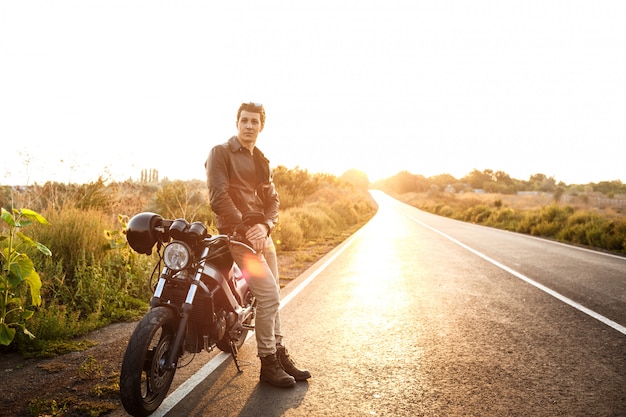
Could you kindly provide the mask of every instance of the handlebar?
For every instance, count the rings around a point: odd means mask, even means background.
[[[210,245],[215,243],[220,240],[225,240],[231,245],[238,245],[243,247],[255,254],[258,253],[252,247],[245,243],[237,239],[237,234],[230,235],[224,234],[216,235],[207,237],[203,240]]]
[[[257,254],[257,251],[245,243],[235,240],[231,240],[230,242],[231,244],[236,245],[243,246],[254,254]]]
[[[177,240],[184,241],[192,245],[204,244],[205,245],[212,245],[221,240],[225,241],[230,245],[238,245],[244,247],[253,253],[257,253],[245,237],[245,232],[254,225],[264,221],[264,217],[262,213],[254,212],[244,214],[240,224],[236,227],[232,233],[226,234],[210,235],[205,224],[198,221],[191,223],[182,218],[176,219],[165,219],[160,216],[155,224],[151,224],[153,232],[157,235],[154,240],[160,245],[166,243],[172,239]]]

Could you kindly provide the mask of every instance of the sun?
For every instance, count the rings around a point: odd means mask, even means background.
[[[370,183],[372,183],[392,177],[404,170],[392,161],[385,161],[378,158],[377,163],[368,164],[368,166],[364,168],[355,168],[355,172],[356,171],[360,172],[367,177]]]

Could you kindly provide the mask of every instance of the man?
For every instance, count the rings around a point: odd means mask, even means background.
[[[236,125],[238,133],[226,142],[213,148],[205,164],[210,204],[215,216],[220,233],[231,234],[242,221],[243,216],[250,212],[259,212],[263,214],[263,220],[247,229],[245,236],[257,253],[255,257],[247,249],[237,246],[231,246],[232,255],[236,263],[248,273],[248,280],[251,290],[257,301],[255,326],[258,354],[261,361],[260,380],[281,387],[293,387],[296,381],[302,381],[311,377],[309,371],[298,369],[283,344],[279,313],[280,293],[276,253],[274,244],[270,234],[277,222],[279,202],[268,160],[256,146],[257,139],[265,124],[265,110],[261,104],[253,103],[244,103],[238,108]]]

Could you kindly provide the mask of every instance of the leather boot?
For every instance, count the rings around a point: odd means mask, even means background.
[[[262,381],[278,387],[282,387],[286,388],[295,386],[295,379],[291,376],[287,374],[280,364],[275,354],[265,356],[260,358],[261,362],[260,380]]]
[[[311,375],[309,371],[305,369],[301,369],[297,368],[294,361],[290,356],[286,348],[281,345],[277,345],[277,351],[276,355],[279,361],[285,372],[295,378],[296,381],[304,381],[311,377]]]

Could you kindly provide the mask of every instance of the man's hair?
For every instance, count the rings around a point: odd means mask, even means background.
[[[247,102],[249,103],[243,103],[239,108],[237,114],[237,122],[238,122],[242,111],[244,110],[249,112],[258,113],[260,114],[261,127],[263,127],[265,123],[266,114],[263,105],[260,103]]]

